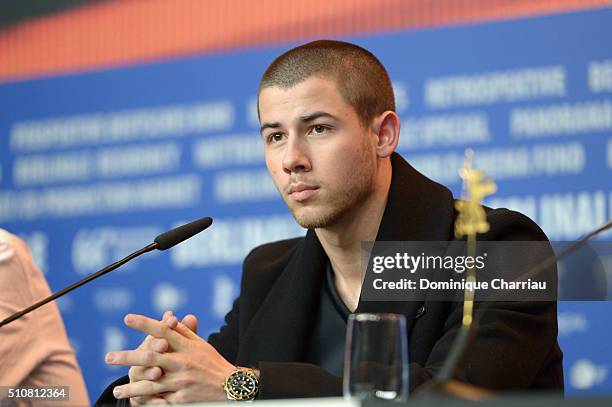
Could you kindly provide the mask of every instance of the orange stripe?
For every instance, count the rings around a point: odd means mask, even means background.
[[[0,30],[0,81],[13,80],[150,61],[176,56],[274,44],[310,38],[376,32],[385,32],[424,27],[476,22],[578,10],[612,5],[612,0],[323,0],[298,1],[278,0],[227,0],[223,2],[195,0],[110,0],[23,22]]]

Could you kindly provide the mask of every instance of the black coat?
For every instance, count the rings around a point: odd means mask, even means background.
[[[314,231],[309,229],[305,237],[265,244],[254,249],[244,260],[240,295],[225,319],[225,326],[207,339],[227,360],[236,365],[258,367],[261,373],[260,398],[285,398],[341,395],[341,379],[308,362],[305,358],[309,337],[319,303],[320,287],[324,283],[326,255]],[[489,308],[479,323],[475,339],[466,354],[456,377],[474,384],[495,390],[563,389],[562,354],[557,342],[557,325],[556,302],[499,302]],[[387,203],[376,241],[446,241],[454,239],[454,224],[457,214],[454,208],[454,200],[450,191],[419,173],[395,153],[392,158],[393,174]],[[360,301],[356,312],[393,312],[405,315],[409,334],[410,390],[428,381],[442,364],[461,323],[462,304],[454,302],[384,302]],[[537,225],[522,214],[504,209],[487,210],[487,219],[491,226],[491,231],[478,237],[484,240],[546,241],[546,237]],[[112,386],[127,382],[125,377],[109,386],[99,400],[113,403]]]

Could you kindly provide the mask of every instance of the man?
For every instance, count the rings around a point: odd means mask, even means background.
[[[308,230],[305,237],[267,244],[254,249],[244,261],[241,292],[220,331],[204,341],[188,328],[196,325],[193,316],[181,323],[168,312],[160,322],[139,315],[127,315],[126,325],[150,334],[138,350],[107,354],[107,364],[131,366],[129,377],[112,384],[99,401],[115,401],[110,395],[137,404],[145,402],[188,402],[236,398],[229,388],[220,385],[229,377],[250,384],[244,391],[248,397],[269,398],[341,395],[341,370],[346,318],[350,312],[394,312],[404,314],[408,321],[411,390],[429,381],[441,365],[461,323],[461,304],[446,302],[380,302],[360,300],[363,277],[360,265],[361,241],[452,241],[455,216],[453,196],[446,188],[424,177],[394,152],[398,144],[401,123],[395,111],[393,91],[386,70],[371,53],[355,45],[334,41],[316,41],[289,51],[276,59],[266,71],[260,84],[258,104],[266,163],[273,181],[297,222]],[[457,378],[488,388],[509,390],[563,387],[561,353],[557,344],[556,303],[501,303],[487,310]],[[538,227],[525,216],[506,210],[490,210],[487,217],[492,229],[484,238],[491,240],[547,240]]]
[[[0,404],[5,405],[2,399],[9,397],[8,388],[44,387],[69,387],[67,399],[55,402],[62,406],[88,406],[89,401],[82,375],[74,353],[68,341],[61,316],[55,303],[50,303],[0,328],[0,387]],[[0,321],[51,294],[50,290],[44,276],[35,263],[25,243],[16,236],[0,228]]]

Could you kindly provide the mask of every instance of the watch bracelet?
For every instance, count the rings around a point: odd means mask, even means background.
[[[225,392],[228,400],[235,401],[253,401],[256,397],[259,391],[259,379],[253,368],[243,367],[237,366],[228,376],[225,380],[222,385],[223,389]],[[249,377],[253,380],[255,384],[255,388],[253,392],[247,396],[237,395],[235,394],[230,385],[230,381],[237,373],[241,373]]]

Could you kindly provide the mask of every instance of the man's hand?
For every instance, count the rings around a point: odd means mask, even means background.
[[[150,347],[154,343],[161,348],[168,345],[165,353],[159,353],[153,350],[140,348],[130,351],[111,352],[107,354],[107,364],[140,367],[144,370],[134,369],[133,374],[136,380],[125,385],[116,387],[114,392],[116,399],[159,396],[171,403],[184,403],[202,401],[221,401],[227,399],[222,387],[223,380],[236,368],[221,356],[213,347],[173,316],[163,321],[158,321],[140,315],[128,314],[125,319],[126,326],[145,332],[154,338],[149,341]],[[150,368],[160,368],[163,373],[159,378],[151,379],[149,377],[157,376],[160,372]],[[162,402],[156,398],[154,402]]]
[[[131,384],[143,380],[158,380],[163,374],[162,368],[156,366],[147,368],[139,366],[132,366],[129,370],[128,375]],[[147,335],[144,341],[138,346],[137,350],[150,350],[162,353],[167,351],[169,346],[167,340]],[[154,396],[142,397],[131,397],[130,404],[134,406],[149,404],[167,404],[166,400],[159,395]],[[197,334],[197,328],[198,322],[196,317],[192,315],[188,315],[183,318],[182,323],[186,326],[193,332]],[[167,324],[171,327],[176,326],[176,318],[170,319],[173,316],[172,311],[166,311],[162,318],[162,322]]]

